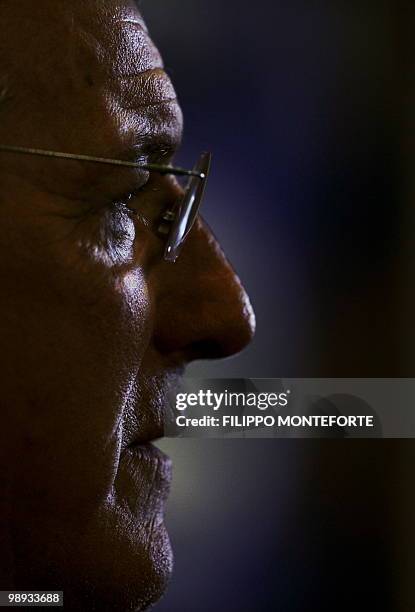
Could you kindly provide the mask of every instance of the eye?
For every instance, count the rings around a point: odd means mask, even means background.
[[[147,228],[153,228],[159,224],[160,218],[169,202],[169,196],[157,173],[149,173],[148,179],[144,185],[137,186],[137,189],[131,189],[120,196],[113,199],[112,205],[113,211],[117,210],[126,217],[130,218],[133,222],[137,222]]]
[[[140,215],[139,204],[138,200],[139,200],[140,195],[144,194],[148,181],[143,185],[138,188],[129,191],[115,198],[112,203],[114,205],[122,208],[132,216],[136,217]]]
[[[130,203],[133,198],[135,194],[133,193],[129,193],[119,199],[118,203],[120,204],[132,212],[135,212],[135,210],[131,207]]]

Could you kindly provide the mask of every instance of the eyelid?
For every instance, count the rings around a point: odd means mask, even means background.
[[[156,173],[150,173],[148,182],[140,189],[132,193],[125,194],[124,199],[119,201],[119,204],[135,218],[150,226],[159,223],[160,217],[166,209],[168,204],[166,200],[166,190],[162,185],[160,181],[160,175]]]
[[[113,203],[117,204],[121,204],[123,205],[133,212],[136,212],[136,208],[130,205],[131,202],[141,194],[145,190],[145,186],[138,189],[128,192],[121,196],[114,199]]]
[[[116,195],[111,198],[111,201],[115,203],[121,203],[126,204],[133,198],[137,196],[144,191],[148,184],[150,180],[150,172],[145,172],[145,174],[141,173],[140,179],[130,183],[130,185],[125,188]]]
[[[175,149],[167,144],[160,146],[149,147],[146,152],[148,157],[148,162],[154,164],[167,165],[171,163],[176,153]]]
[[[145,147],[141,152],[142,154],[144,149],[146,159],[146,163],[162,165],[170,165],[176,152],[174,147],[171,146],[170,143],[157,144],[157,145],[151,144]],[[126,203],[134,197],[138,196],[148,185],[152,178],[158,174],[141,170],[135,175],[135,185],[132,181],[129,186],[122,192],[113,198],[113,202]]]

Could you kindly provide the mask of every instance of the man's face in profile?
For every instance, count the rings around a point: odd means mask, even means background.
[[[242,349],[253,335],[253,315],[246,294],[206,225],[199,218],[176,264],[163,262],[163,239],[153,232],[148,219],[156,218],[180,196],[181,188],[172,178],[129,169],[0,153],[0,222],[2,435],[1,568],[1,589],[63,589],[68,610],[142,610],[161,595],[171,569],[171,552],[163,521],[163,508],[170,481],[170,462],[149,443],[162,435],[162,418],[167,386],[192,359],[224,357]],[[182,118],[173,87],[134,3],[126,0],[18,0],[1,0],[0,13],[3,33],[0,43],[0,80],[6,86],[0,109],[0,143],[131,160],[169,163],[181,140]]]

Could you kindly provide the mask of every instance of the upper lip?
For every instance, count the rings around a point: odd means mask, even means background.
[[[151,390],[147,398],[144,391],[141,395],[140,400],[133,403],[128,411],[130,414],[130,420],[126,433],[125,442],[127,447],[139,446],[148,444],[163,437],[165,432],[166,412],[166,408],[169,404],[168,399],[173,387],[176,387],[181,378],[183,368],[177,368],[174,373],[170,372],[165,374],[164,380],[160,379],[155,384],[157,391]]]
[[[134,446],[145,445],[163,437],[164,433],[164,427],[163,410],[155,409],[150,406],[146,406],[145,408],[141,408],[140,422],[139,426],[131,435],[131,439],[128,444],[129,447]]]
[[[164,435],[164,426],[158,423],[154,422],[150,424],[143,429],[141,429],[128,446],[131,447],[145,445],[155,441],[163,437]]]

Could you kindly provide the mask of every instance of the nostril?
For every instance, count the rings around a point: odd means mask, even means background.
[[[237,293],[238,297],[234,302],[210,300],[197,307],[182,308],[174,314],[171,310],[162,317],[157,326],[153,340],[156,348],[161,354],[181,354],[186,362],[197,360],[209,360],[225,358],[239,353],[252,341],[255,331],[255,315],[249,300],[242,287]]]
[[[237,303],[237,307],[233,308],[224,309],[213,325],[210,331],[211,335],[207,334],[204,339],[192,342],[192,346],[189,346],[190,359],[214,359],[230,357],[239,353],[250,344],[254,336],[256,327],[256,320],[253,308],[247,295],[241,286],[241,292],[240,299]]]
[[[197,342],[193,342],[189,348],[187,358],[191,361],[203,358],[207,360],[212,359],[217,359],[223,357],[223,349],[221,343],[213,340],[202,340]]]

